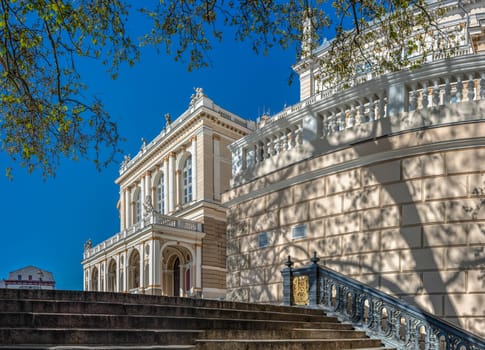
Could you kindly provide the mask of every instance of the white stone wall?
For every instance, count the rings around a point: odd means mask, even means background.
[[[288,166],[235,188],[225,194],[224,199],[229,207],[228,226],[228,298],[241,301],[282,303],[282,280],[280,272],[288,255],[300,265],[307,264],[314,250],[326,266],[416,304],[435,314],[484,336],[485,302],[485,207],[481,204],[485,197],[485,123],[481,122],[422,130],[360,143]],[[292,229],[303,224],[306,228],[306,238],[292,239]],[[258,236],[265,232],[269,235],[269,246],[262,248],[258,247]]]

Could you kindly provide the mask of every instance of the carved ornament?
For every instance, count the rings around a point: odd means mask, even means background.
[[[297,276],[292,279],[292,288],[293,300],[292,304],[297,305],[309,305],[309,277],[305,275],[306,276]]]

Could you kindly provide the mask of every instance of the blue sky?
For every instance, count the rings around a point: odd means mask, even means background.
[[[202,87],[205,93],[219,105],[245,118],[254,119],[265,110],[273,114],[281,110],[285,104],[295,104],[299,98],[299,87],[297,78],[290,87],[287,81],[291,73],[291,65],[295,63],[295,49],[274,49],[266,56],[254,54],[248,43],[234,42],[230,36],[226,36],[222,44],[218,44],[210,54],[211,67],[188,73],[185,62],[177,62],[162,52],[158,53],[152,48],[144,48],[139,62],[133,68],[123,67],[117,80],[113,81],[96,62],[86,62],[80,68],[91,93],[100,97],[118,125],[120,133],[127,140],[120,145],[125,153],[136,154],[140,146],[142,137],[149,141],[157,135],[164,126],[164,113],[170,113],[173,119],[181,114],[188,106],[194,87]],[[82,290],[82,271],[81,262],[84,242],[90,237],[95,244],[119,232],[119,220],[116,205],[118,198],[118,187],[113,183],[117,176],[119,163],[110,166],[98,173],[93,164],[85,159],[78,162],[63,160],[57,171],[56,177],[43,180],[39,171],[29,175],[25,170],[14,165],[4,154],[0,153],[0,163],[2,171],[7,166],[13,166],[14,181],[10,181],[0,172],[0,233],[2,242],[0,256],[0,279],[8,277],[8,272],[29,265],[34,265],[52,272],[57,282],[56,289]]]

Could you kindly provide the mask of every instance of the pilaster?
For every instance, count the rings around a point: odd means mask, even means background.
[[[123,262],[122,266],[123,272],[123,279],[122,283],[123,287],[123,292],[127,292],[128,290],[128,265],[127,256],[126,252],[124,253],[122,253]]]
[[[163,166],[164,182],[163,187],[164,185],[164,206],[162,215],[167,213],[171,210],[169,204],[169,193],[169,160],[166,156],[163,160]]]
[[[193,136],[191,140],[191,145],[192,167],[192,200],[195,201],[198,199],[197,188],[197,181],[198,177],[197,176],[197,136]]]
[[[220,136],[215,134],[213,136],[213,170],[214,174],[213,178],[214,194],[214,200],[220,200],[221,196],[221,177],[220,168],[221,164],[220,153]]]
[[[120,292],[120,272],[119,261],[119,257],[117,254],[114,258],[116,263],[115,278],[115,282],[113,288],[115,292]]]
[[[131,193],[130,189],[129,187],[124,190],[125,194],[125,204],[124,208],[125,214],[125,224],[124,229],[128,228],[131,224],[130,210],[130,206],[131,200],[130,201]]]
[[[195,287],[196,291],[200,291],[202,287],[202,247],[199,245],[196,246],[195,261]]]
[[[139,255],[139,290],[142,291],[145,286],[144,275],[145,277],[144,269],[145,257],[145,253],[144,244],[142,243],[138,245]]]
[[[140,221],[143,221],[143,219],[145,215],[145,205],[144,207],[146,193],[145,190],[145,177],[142,176],[140,180]]]
[[[156,240],[149,241],[150,251],[149,274],[148,294],[161,294],[161,286],[160,273],[161,268],[160,263],[161,263],[160,258],[161,253],[160,252],[160,241]]]
[[[175,206],[176,208],[180,207],[181,203],[182,203],[181,198],[181,170],[179,169],[177,169],[175,173],[175,192],[176,196],[175,201]]]
[[[175,175],[175,156],[176,156],[175,152],[171,152],[169,156],[168,169],[168,193],[169,191],[168,212],[170,213],[174,211],[175,205],[175,183],[174,179]]]

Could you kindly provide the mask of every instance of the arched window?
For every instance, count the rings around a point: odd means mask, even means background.
[[[183,199],[183,203],[188,203],[192,201],[192,157],[190,156],[185,160],[182,172],[182,181]]]
[[[107,291],[112,292],[116,291],[116,272],[117,268],[116,263],[114,260],[111,260],[108,267],[108,282]]]
[[[134,204],[134,223],[137,223],[141,221],[141,198],[140,191],[138,191],[135,193]]]
[[[165,199],[164,201],[165,195],[164,178],[164,174],[161,174],[159,181],[157,185],[157,198],[158,212],[162,214],[165,214],[165,209],[164,211],[165,203]]]

